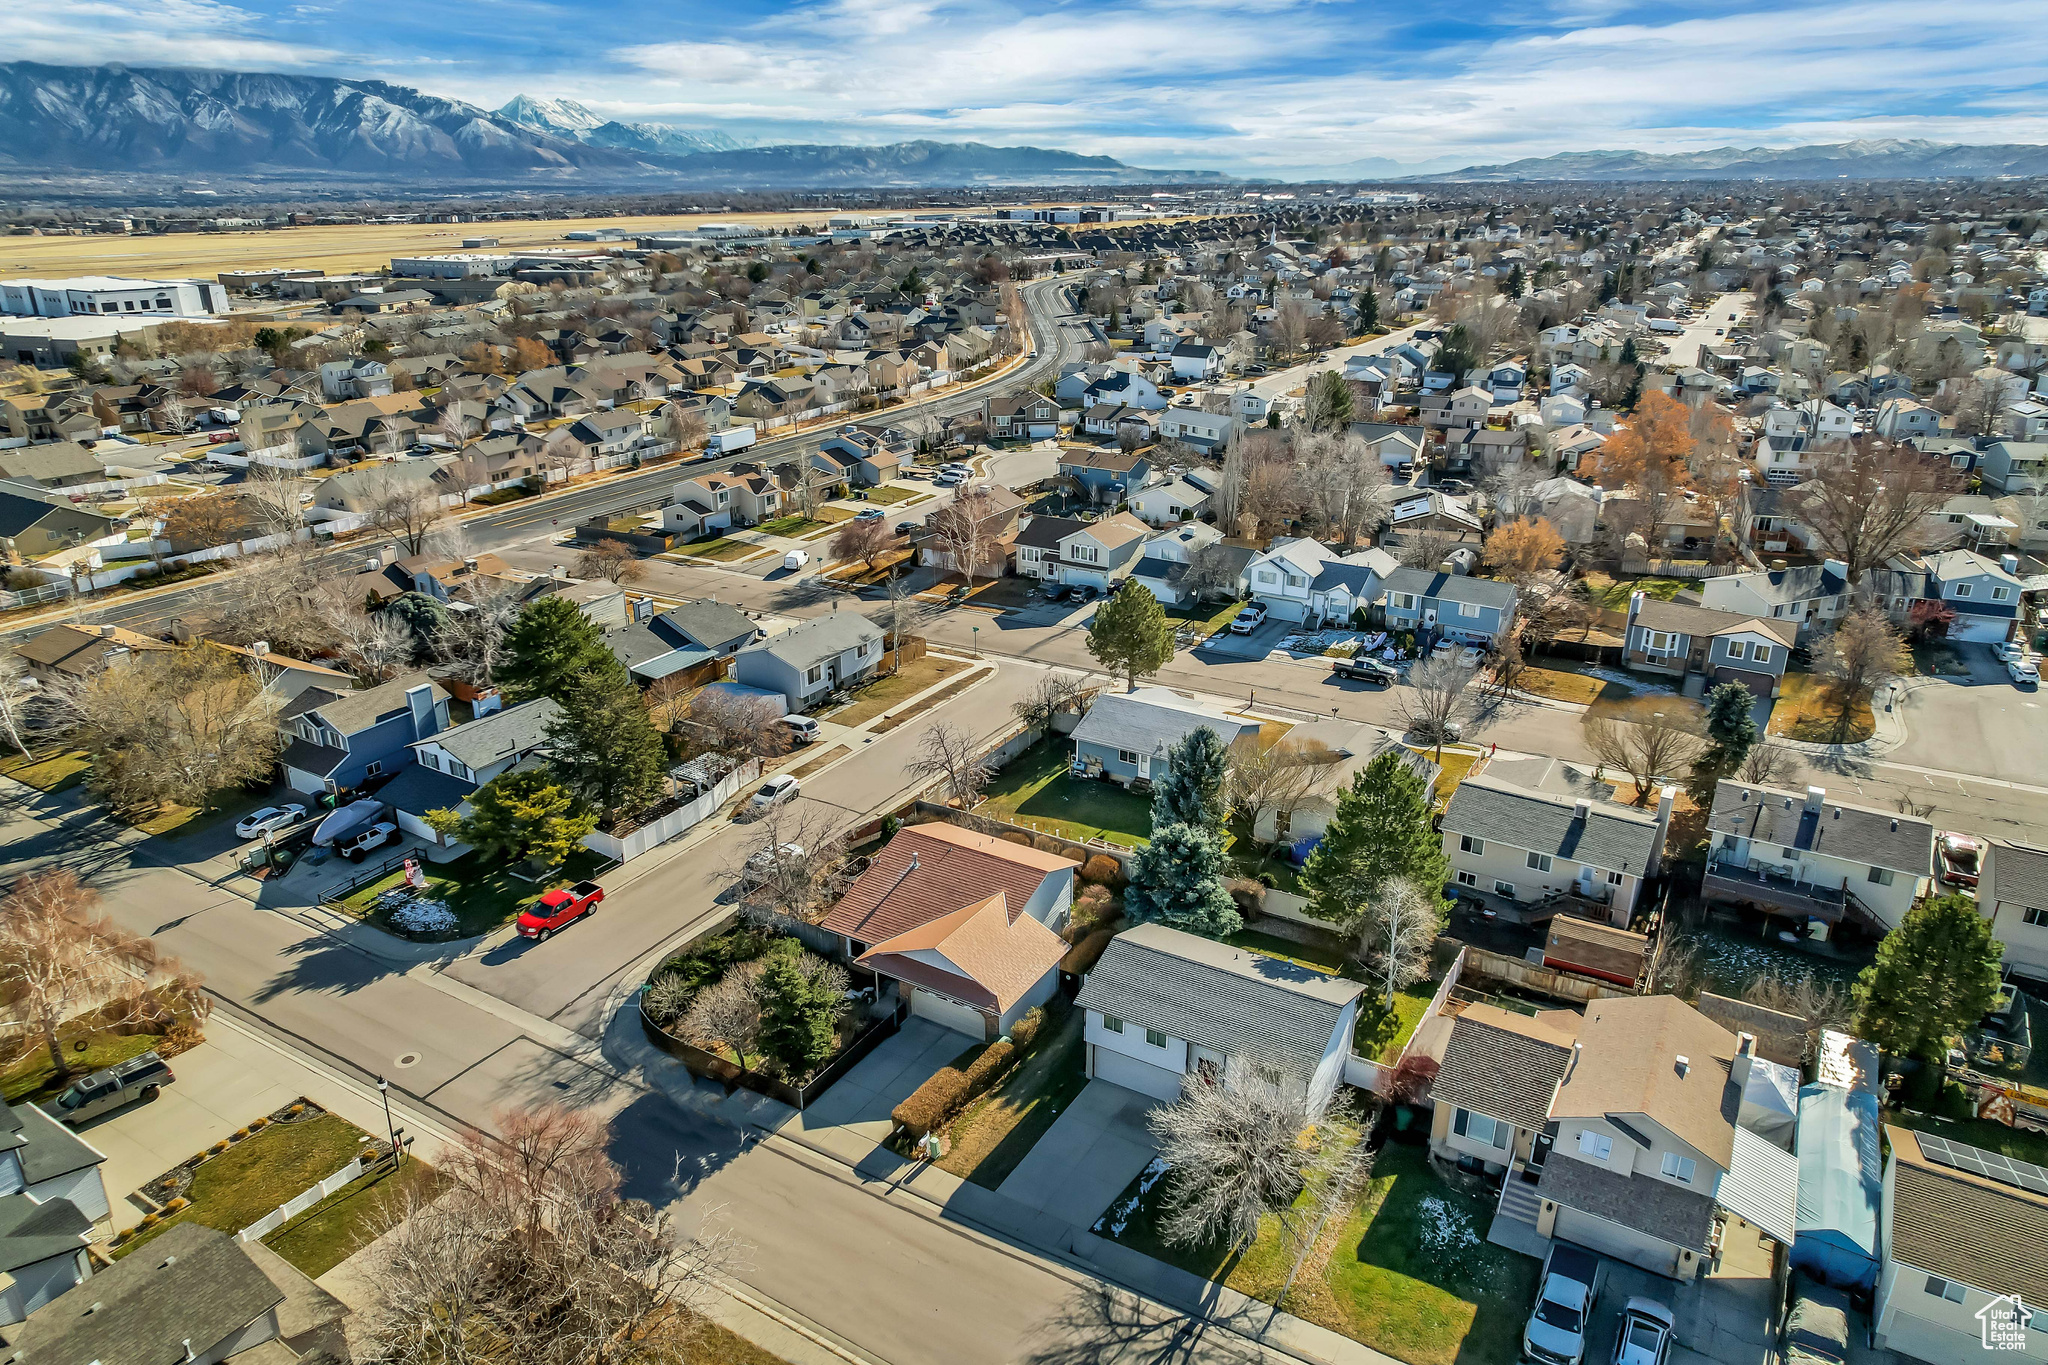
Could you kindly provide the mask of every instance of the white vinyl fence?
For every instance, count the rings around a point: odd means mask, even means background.
[[[299,1214],[311,1208],[325,1198],[348,1185],[362,1174],[367,1164],[364,1158],[359,1157],[314,1186],[309,1187],[256,1222],[240,1230],[236,1235],[239,1241],[257,1241]]]

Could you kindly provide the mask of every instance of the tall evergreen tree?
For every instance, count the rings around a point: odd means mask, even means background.
[[[1753,712],[1754,699],[1749,690],[1738,683],[1730,682],[1715,687],[1706,696],[1706,726],[1709,745],[1694,762],[1688,790],[1694,801],[1704,807],[1710,805],[1715,784],[1738,769],[1759,738]]]
[[[1380,311],[1377,291],[1367,287],[1359,297],[1359,315],[1363,330],[1369,331],[1377,327],[1380,320]]]
[[[1126,579],[1118,591],[1098,608],[1089,628],[1088,649],[1092,656],[1112,671],[1124,675],[1128,687],[1135,690],[1136,678],[1153,674],[1174,656],[1173,633],[1159,601],[1136,577]]]
[[[803,1074],[832,1055],[834,1048],[834,1023],[844,1007],[842,979],[823,973],[808,976],[803,969],[803,956],[795,939],[783,939],[768,956],[757,986],[761,1009],[759,1043],[764,1053],[782,1063],[789,1072]],[[792,946],[781,951],[781,942]]]
[[[612,817],[645,804],[660,793],[667,752],[638,692],[622,669],[590,671],[576,676],[561,703],[562,709],[547,731],[553,764],[568,788],[597,809]]]
[[[1134,920],[1162,922],[1177,929],[1213,937],[1226,936],[1242,928],[1242,918],[1222,879],[1224,862],[1221,836],[1213,832],[1183,824],[1154,827],[1148,845],[1138,853],[1124,897],[1125,909]]]
[[[1433,802],[1429,783],[1407,763],[1405,750],[1390,749],[1372,760],[1340,795],[1334,817],[1304,866],[1300,879],[1312,916],[1342,924],[1352,922],[1388,879],[1405,877],[1426,891],[1437,894],[1450,878],[1450,866],[1432,822]]]
[[[1880,944],[1876,961],[1862,972],[1854,988],[1860,1035],[1894,1057],[1912,1057],[1934,1066],[1942,1064],[1950,1044],[1989,1010],[1997,997],[2003,945],[1992,937],[1990,921],[1980,913],[1976,901],[1959,893],[1931,898],[1914,907]]]
[[[1155,780],[1151,824],[1156,829],[1177,823],[1221,834],[1226,813],[1225,784],[1228,760],[1227,752],[1215,730],[1202,725],[1168,750],[1168,772]]]
[[[1513,265],[1503,288],[1503,292],[1509,300],[1519,300],[1526,290],[1526,278],[1522,265],[1518,262]]]
[[[543,695],[565,704],[577,680],[586,673],[609,674],[629,684],[624,668],[604,642],[601,631],[571,602],[558,596],[546,596],[528,606],[505,632],[505,658],[496,674],[509,700],[519,703]]]

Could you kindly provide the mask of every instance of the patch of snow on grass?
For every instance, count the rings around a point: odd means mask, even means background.
[[[1096,1221],[1090,1231],[1097,1233],[1107,1233],[1112,1239],[1120,1236],[1139,1207],[1144,1197],[1170,1168],[1170,1164],[1162,1158],[1156,1156],[1141,1170],[1136,1191],[1116,1204]]]

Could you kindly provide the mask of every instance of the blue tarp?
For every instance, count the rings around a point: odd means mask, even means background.
[[[1797,1146],[1799,1173],[1796,1232],[1790,1258],[1793,1266],[1837,1288],[1871,1291],[1876,1284],[1881,1173],[1879,1107],[1875,1096],[1815,1083],[1800,1089]]]

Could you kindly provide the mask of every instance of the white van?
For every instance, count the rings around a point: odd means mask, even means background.
[[[807,552],[800,550],[792,550],[785,554],[783,561],[783,569],[792,571],[801,570],[808,562]]]

